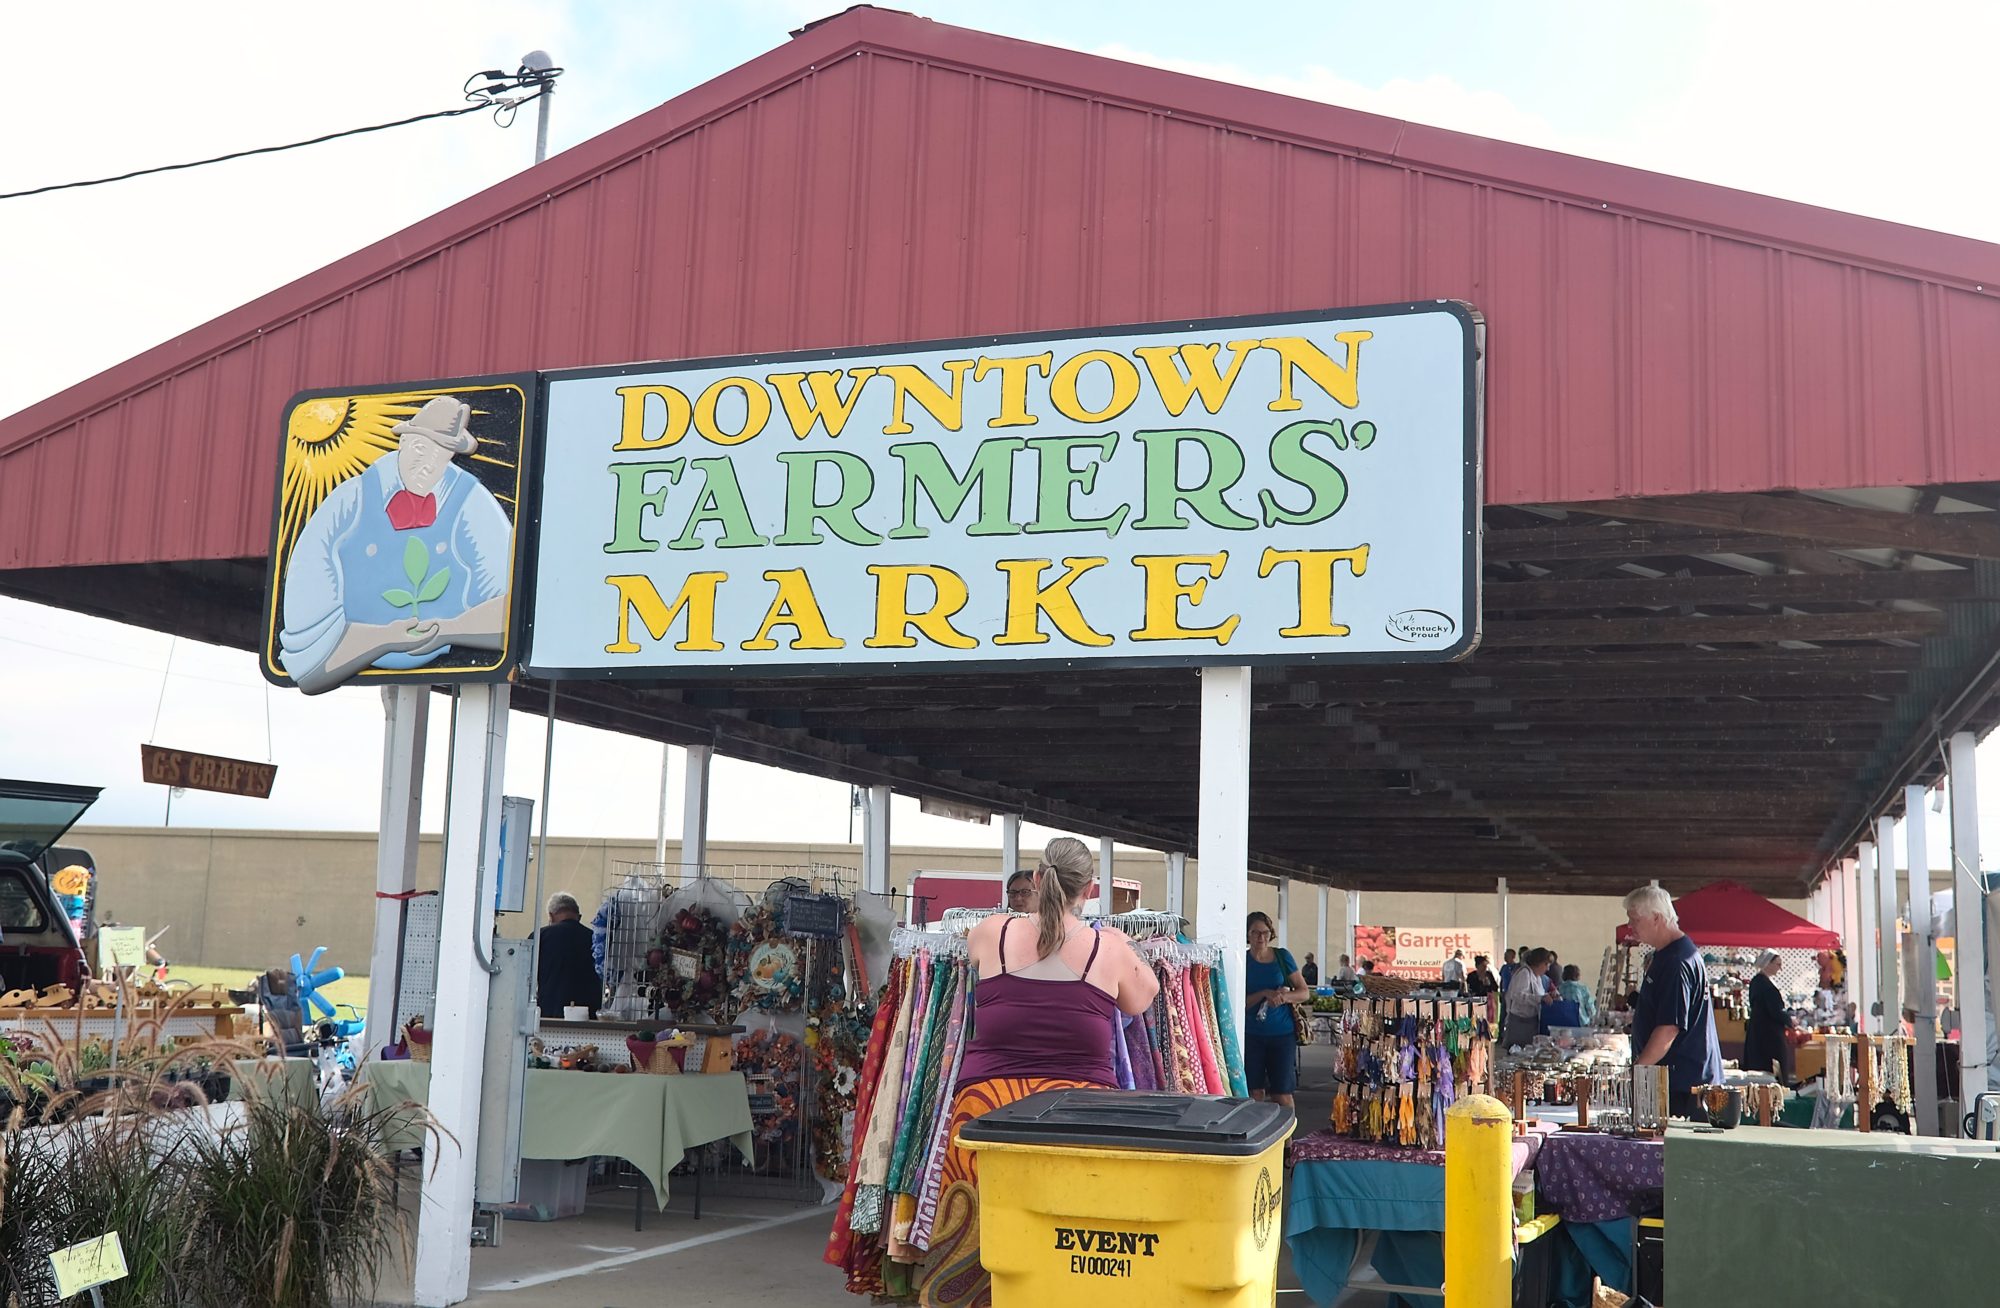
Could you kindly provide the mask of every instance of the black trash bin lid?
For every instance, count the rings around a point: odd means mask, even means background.
[[[1221,1157],[1256,1157],[1284,1139],[1294,1124],[1292,1111],[1272,1102],[1184,1094],[1071,1089],[1039,1091],[965,1124],[959,1138],[970,1142],[1114,1148]]]

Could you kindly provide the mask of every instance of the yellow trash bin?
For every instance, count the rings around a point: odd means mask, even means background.
[[[1061,1305],[1246,1305],[1267,1308],[1273,1303],[1282,1221],[1283,1149],[1297,1122],[1290,1110],[1266,1102],[1177,1094],[1053,1089],[1025,1097],[961,1128],[959,1139],[978,1156],[981,1260],[991,1276],[994,1308],[1057,1308]]]

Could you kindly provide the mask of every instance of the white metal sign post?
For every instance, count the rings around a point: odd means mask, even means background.
[[[384,896],[407,896],[415,889],[423,777],[430,691],[426,686],[394,685],[381,690],[385,714],[382,795],[368,1001],[361,1049],[366,1057],[374,1057],[396,1039],[396,1000],[402,963],[403,927],[408,899]]]
[[[490,875],[498,860],[509,686],[478,684],[461,687],[451,746],[451,798],[447,814],[432,1063],[428,1105],[441,1138],[424,1171],[414,1277],[415,1302],[423,1308],[445,1308],[464,1299],[468,1291],[481,1087],[485,1052],[493,920]]]
[[[1243,1038],[1246,954],[1244,942],[1248,884],[1249,767],[1251,723],[1251,672],[1250,668],[1205,668],[1202,673],[1198,818],[1198,889],[1196,935],[1203,942],[1220,943],[1239,1048]]]

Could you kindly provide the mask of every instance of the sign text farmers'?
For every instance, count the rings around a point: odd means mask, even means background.
[[[542,674],[711,669],[744,671],[1099,659],[1191,664],[1323,659],[1429,661],[1460,657],[1474,644],[1477,464],[1475,319],[1462,306],[1438,303],[1408,308],[818,354],[548,374],[530,670]]]

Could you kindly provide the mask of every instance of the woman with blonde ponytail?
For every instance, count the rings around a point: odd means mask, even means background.
[[[924,1305],[972,1305],[988,1302],[985,1273],[978,1259],[978,1205],[973,1155],[957,1143],[962,1124],[1045,1088],[1115,1088],[1113,1053],[1116,1023],[1147,1010],[1159,991],[1159,980],[1122,933],[1105,925],[1094,929],[1080,919],[1080,909],[1096,878],[1090,847],[1072,837],[1059,837],[1048,844],[1034,874],[1033,917],[1002,914],[987,918],[972,930],[967,949],[979,977],[973,992],[973,1016],[946,1138],[949,1144],[932,1247],[918,1283]]]

